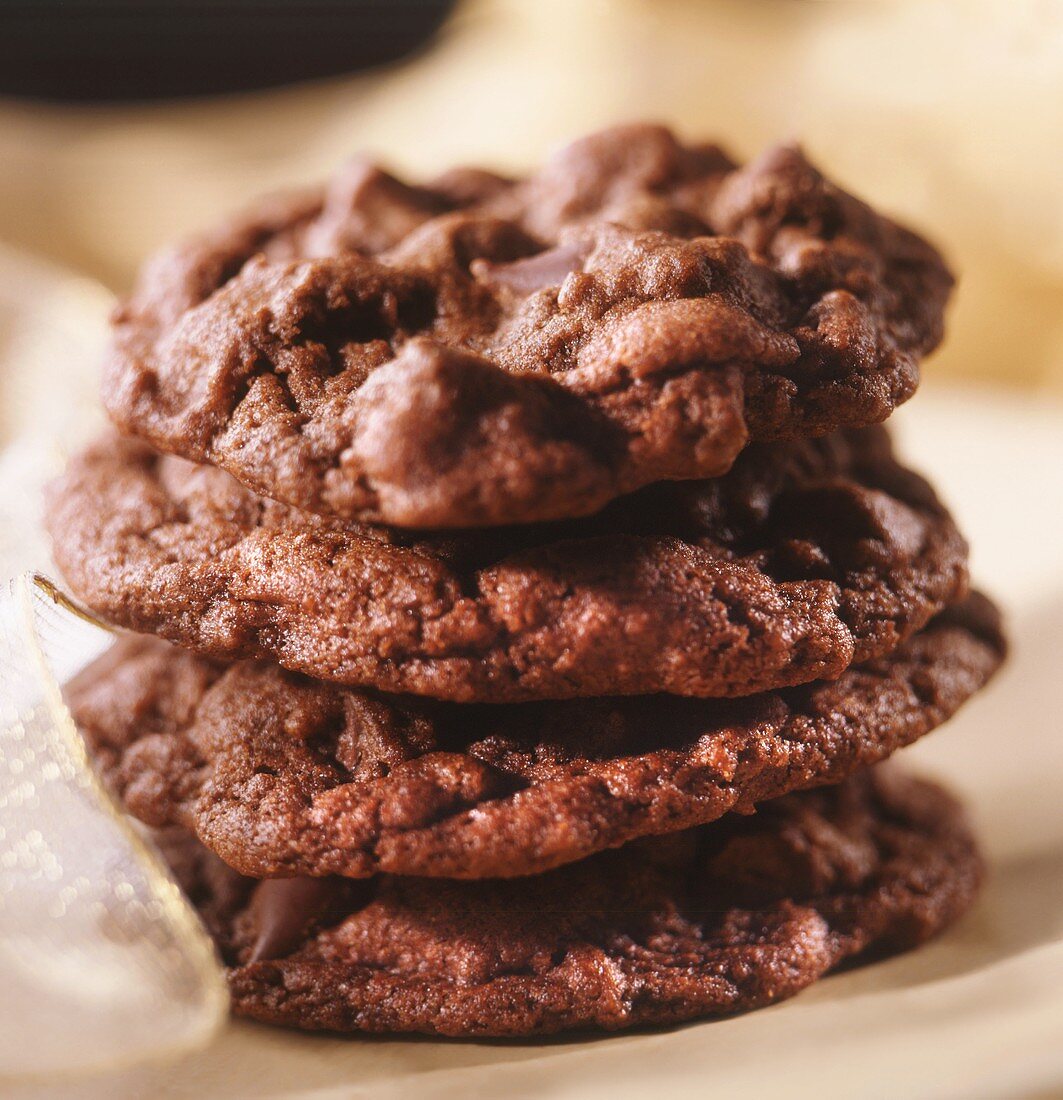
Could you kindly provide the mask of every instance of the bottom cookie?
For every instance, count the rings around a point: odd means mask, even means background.
[[[753,817],[734,816],[682,834],[642,840],[540,876],[503,880],[454,881],[381,875],[373,879],[245,879],[184,833],[162,832],[159,840],[181,883],[202,914],[226,962],[235,1012],[264,1022],[331,1031],[422,1032],[454,1037],[534,1035],[583,1028],[618,1029],[642,1023],[668,1023],[746,1011],[789,997],[842,963],[904,950],[934,935],[964,913],[977,892],[982,864],[959,805],[937,786],[877,768],[835,787],[794,794],[763,805]]]

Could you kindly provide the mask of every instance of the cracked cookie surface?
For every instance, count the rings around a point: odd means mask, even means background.
[[[938,344],[951,277],[935,249],[827,181],[796,149],[778,148],[741,168],[714,146],[683,146],[664,128],[622,127],[576,142],[526,180],[511,181],[477,170],[460,170],[417,188],[361,162],[342,172],[324,192],[267,201],[247,215],[149,263],[133,298],[119,310],[102,393],[114,422],[158,448],[223,467],[254,491],[321,514],[406,527],[467,527],[543,521],[591,514],[616,497],[657,480],[709,478],[725,472],[748,441],[792,438],[881,421],[915,390],[919,358]]]
[[[1005,651],[998,614],[986,598],[976,595],[943,613],[890,656],[848,670],[840,679],[729,701],[650,696],[497,706],[456,705],[382,696],[331,687],[259,662],[223,667],[153,639],[125,639],[68,686],[67,699],[97,767],[129,812],[154,828],[180,824],[237,870],[252,877],[332,874],[363,877],[377,872],[455,878],[507,877],[539,873],[645,835],[676,832],[802,788],[831,783],[880,760],[945,721],[993,675]]]
[[[933,785],[875,768],[834,787],[787,796],[767,804],[753,817],[733,816],[700,829],[647,840],[533,878],[466,882],[383,875],[373,879],[275,879],[260,883],[237,875],[185,834],[164,833],[161,840],[178,877],[215,937],[227,964],[234,1011],[268,1023],[331,1031],[424,1032],[453,1037],[531,1035],[586,1028],[614,1030],[642,1023],[670,1023],[760,1008],[792,995],[839,965],[910,948],[941,931],[970,907],[981,878],[981,861],[958,804]]]
[[[739,696],[838,675],[849,666],[888,652],[966,591],[966,544],[925,480],[895,462],[885,430],[876,427],[825,438],[751,447],[723,479],[654,485],[587,519],[551,526],[407,537],[397,530],[345,525],[257,497],[220,470],[157,455],[142,444],[110,436],[77,457],[49,493],[47,519],[57,562],[76,596],[116,625],[157,635],[218,658],[271,657],[286,668],[326,680],[466,702],[494,702],[656,692],[698,696]]]

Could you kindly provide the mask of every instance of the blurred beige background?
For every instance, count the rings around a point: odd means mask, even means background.
[[[668,120],[689,136],[717,137],[743,157],[774,140],[798,137],[834,178],[930,234],[949,254],[961,278],[946,345],[931,363],[933,373],[1063,386],[1063,2],[1049,0],[467,0],[427,54],[382,73],[230,99],[143,106],[69,107],[0,102],[0,239],[124,290],[146,252],[265,189],[318,177],[356,150],[371,149],[398,168],[419,173],[468,159],[521,168],[569,137],[612,120],[645,117]]]

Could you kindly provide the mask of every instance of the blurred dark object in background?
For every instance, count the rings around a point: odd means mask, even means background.
[[[428,42],[455,4],[450,0],[201,0],[0,0],[0,94],[49,99],[102,100],[180,97],[262,88],[355,71],[396,60]]]

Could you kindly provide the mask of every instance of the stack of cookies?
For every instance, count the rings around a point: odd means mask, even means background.
[[[637,125],[587,137],[521,180],[464,168],[417,186],[357,162],[321,190],[271,200],[153,261],[116,317],[103,394],[117,430],[75,458],[47,504],[56,558],[76,596],[107,621],[134,632],[68,687],[72,709],[101,771],[128,811],[150,826],[220,947],[238,1013],[304,1028],[506,1036],[714,1016],[777,1002],[841,964],[913,946],[943,929],[972,902],[981,872],[961,810],[940,788],[875,765],[944,721],[994,674],[1004,649],[995,609],[967,588],[966,544],[929,485],[895,458],[881,421],[916,389],[919,359],[939,342],[951,277],[935,249],[826,180],[794,147],[739,167],[714,145],[685,146],[663,128]]]

